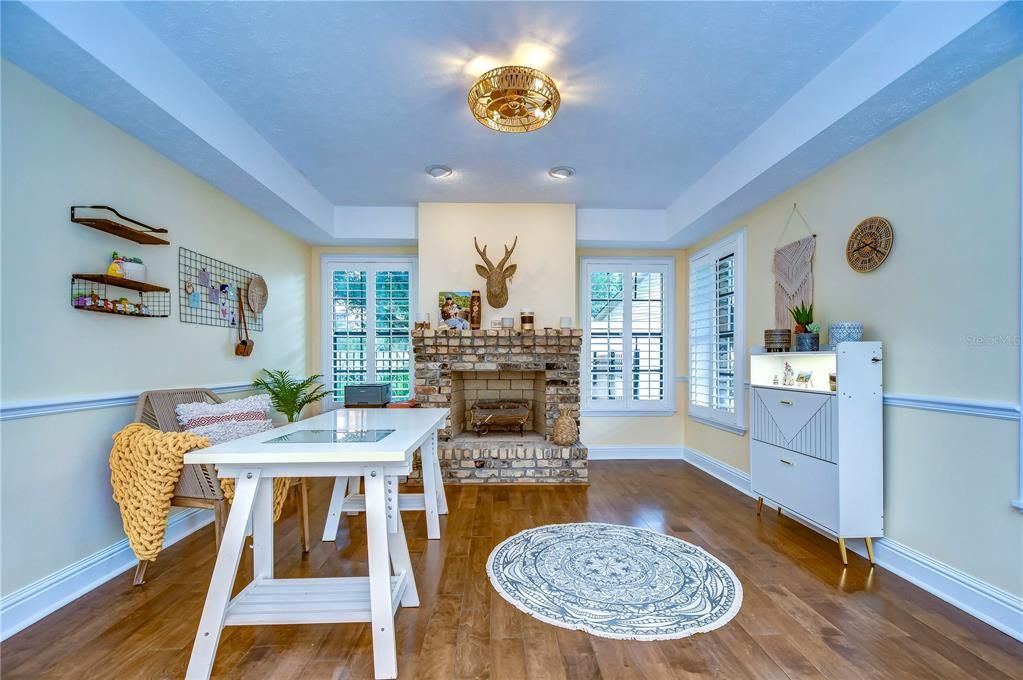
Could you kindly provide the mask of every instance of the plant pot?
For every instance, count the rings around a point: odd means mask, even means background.
[[[145,282],[147,273],[146,266],[143,264],[131,262],[122,262],[121,265],[125,278],[136,281]]]
[[[834,322],[829,325],[829,342],[834,345],[844,342],[854,342],[862,340],[863,334],[863,324],[860,322]]]
[[[764,346],[766,351],[771,352],[781,352],[790,350],[792,339],[791,340],[792,333],[790,329],[770,329],[764,331]]]
[[[806,333],[804,332],[795,334],[796,342],[795,351],[819,351],[819,333]]]

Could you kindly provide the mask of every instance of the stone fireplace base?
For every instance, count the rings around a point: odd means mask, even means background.
[[[576,329],[546,329],[534,331],[429,329],[413,331],[412,339],[415,362],[415,398],[425,406],[451,408],[451,416],[439,435],[439,455],[445,483],[587,483],[587,448],[579,442],[569,447],[559,446],[550,441],[554,421],[565,408],[578,423],[580,400],[579,365],[583,331]],[[520,400],[528,404],[529,418],[522,436],[517,432],[491,432],[481,437],[474,433],[466,420],[476,399]]]
[[[588,484],[588,449],[579,442],[570,447],[558,446],[537,436],[534,440],[504,440],[470,435],[439,443],[439,458],[444,483],[481,484],[542,483]],[[422,479],[418,458],[409,477],[413,480]]]

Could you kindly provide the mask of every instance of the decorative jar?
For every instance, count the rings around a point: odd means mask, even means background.
[[[862,340],[863,334],[863,326],[862,322],[840,321],[842,322],[834,322],[829,325],[829,341],[832,345],[836,345],[842,342],[854,342]]]

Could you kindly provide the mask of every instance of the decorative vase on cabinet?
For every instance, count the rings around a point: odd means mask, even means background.
[[[882,347],[880,342],[843,342],[830,352],[754,354],[751,358],[750,430],[751,486],[758,499],[758,516],[765,499],[838,538],[843,563],[848,564],[845,542],[848,538],[864,538],[870,562],[874,562],[872,538],[883,536],[883,474]],[[785,361],[791,362],[795,370],[812,377],[804,388],[772,385],[772,379]],[[829,374],[837,375],[837,392],[830,391]]]

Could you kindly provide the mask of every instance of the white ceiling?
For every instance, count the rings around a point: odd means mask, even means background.
[[[1019,9],[999,3],[735,2],[626,3],[280,2],[142,2],[134,3],[4,3],[3,48],[4,55],[280,224],[313,242],[405,242],[415,238],[414,206],[421,201],[577,203],[581,240],[593,245],[684,245],[915,113],[1020,52]],[[521,61],[548,70],[564,95],[561,111],[549,126],[533,133],[512,135],[493,132],[473,121],[464,99],[474,77],[484,66]],[[438,182],[422,172],[434,162],[455,168],[455,176]],[[550,179],[545,170],[556,165],[572,165],[578,172],[569,182]]]
[[[340,205],[412,206],[421,201],[572,202],[584,208],[666,208],[681,192],[892,8],[890,3],[593,3],[141,3],[128,7],[332,202]],[[526,60],[547,70],[563,93],[563,106],[551,125],[530,134],[499,134],[474,122],[465,101],[474,80],[470,63],[482,55],[499,64]],[[429,164],[447,164],[458,173],[447,182],[432,181],[422,171]],[[554,182],[545,173],[555,165],[571,165],[579,174],[574,182]]]

